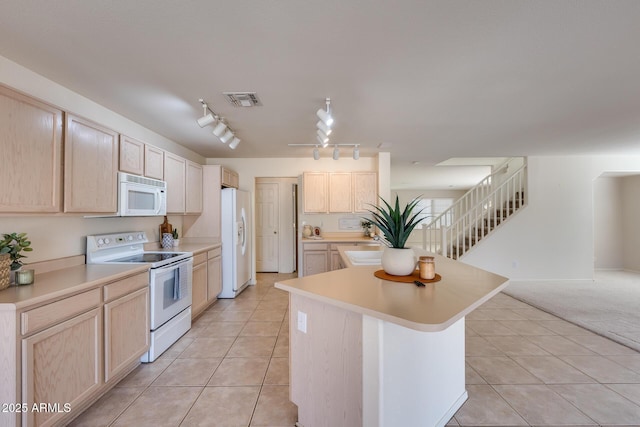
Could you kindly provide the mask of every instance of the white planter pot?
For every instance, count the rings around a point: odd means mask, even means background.
[[[388,247],[384,249],[381,260],[382,268],[387,274],[399,276],[404,276],[411,275],[415,269],[416,265],[416,258],[412,248],[390,248]]]

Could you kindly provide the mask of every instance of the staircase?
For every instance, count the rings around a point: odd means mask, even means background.
[[[525,189],[526,185],[526,163],[507,176],[508,164],[486,177],[478,184],[459,199],[448,209],[429,223],[422,227],[424,249],[447,256],[454,259],[458,259],[470,250],[483,238],[489,235],[514,214],[526,205]]]

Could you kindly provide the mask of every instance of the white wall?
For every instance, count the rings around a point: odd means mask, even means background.
[[[595,269],[619,269],[623,268],[623,228],[622,217],[624,212],[622,194],[622,179],[614,177],[600,177],[594,181],[594,233]]]
[[[512,279],[527,280],[593,279],[594,266],[594,213],[593,190],[594,180],[605,172],[640,172],[640,156],[578,156],[572,157],[528,157],[528,206],[505,222],[502,229],[489,238],[482,240],[475,249],[463,257],[463,262],[503,275]]]
[[[624,253],[623,258],[623,269],[640,272],[640,176],[634,176],[622,178],[622,197],[624,209],[623,208],[622,222],[624,230],[624,234],[623,249]]]
[[[27,232],[32,242],[33,252],[29,253],[25,263],[85,254],[85,235],[92,234],[140,230],[148,233],[150,239],[158,241],[158,226],[163,221],[161,217],[143,218],[86,218],[76,215],[27,215],[14,216],[2,214],[0,218],[0,233]],[[199,163],[204,163],[204,158],[193,152],[78,94],[1,56],[0,57],[0,83],[65,110],[95,121],[113,129]],[[182,216],[170,216],[169,220],[175,226],[182,228]]]

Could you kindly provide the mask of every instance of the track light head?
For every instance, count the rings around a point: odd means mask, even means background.
[[[241,140],[237,137],[234,137],[232,141],[230,142],[229,146],[231,149],[235,149],[239,144]]]
[[[331,127],[334,121],[332,117],[329,113],[322,109],[319,109],[316,114],[320,119],[326,126]]]
[[[227,129],[225,133],[220,137],[220,141],[225,144],[234,137],[234,133],[229,129]]]
[[[314,160],[319,160],[320,156],[319,150],[317,145],[313,151],[313,156]]]
[[[215,117],[212,113],[208,112],[208,107],[206,103],[201,99],[200,100],[201,104],[202,102],[203,110],[203,117],[197,119],[197,122],[200,127],[204,127],[214,122],[215,122],[216,118]]]
[[[358,145],[356,145],[353,150],[353,158],[354,160],[358,160],[360,155],[359,150],[359,149]]]
[[[325,124],[323,121],[319,120],[316,124],[317,128],[321,131],[326,135],[328,136],[331,134],[332,130],[329,126],[325,125]]]
[[[227,126],[221,119],[213,130],[212,133],[219,138],[222,136],[227,128]]]
[[[333,158],[334,160],[338,160],[339,158],[339,149],[337,145],[336,145],[333,151]]]
[[[318,130],[317,133],[318,137],[322,142],[323,143],[327,143],[329,140],[328,136],[320,130]]]

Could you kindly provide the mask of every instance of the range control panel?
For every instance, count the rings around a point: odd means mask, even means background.
[[[135,232],[116,233],[101,235],[87,236],[87,251],[99,250],[137,244],[143,244],[148,242],[148,240],[145,232],[141,231]]]

